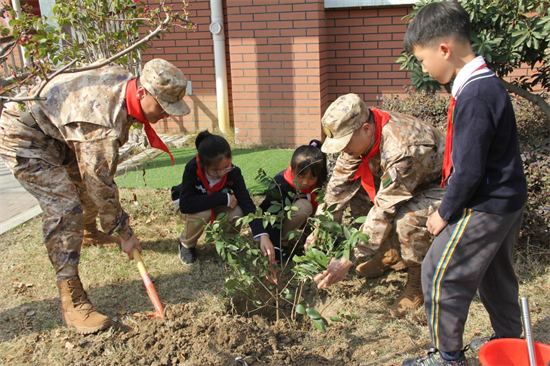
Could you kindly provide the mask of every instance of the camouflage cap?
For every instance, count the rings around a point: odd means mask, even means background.
[[[369,111],[366,107],[365,103],[355,94],[350,93],[339,97],[328,107],[322,119],[322,127],[323,131],[327,137],[322,146],[321,150],[326,153],[334,153],[342,151],[347,145],[351,139],[354,132],[360,128],[368,119]]]
[[[187,81],[183,73],[176,67],[168,61],[161,59],[153,59],[145,64],[140,77],[140,81],[144,88],[153,96],[154,96],[165,112],[171,115],[182,116],[190,113],[190,109],[183,99],[186,89]]]

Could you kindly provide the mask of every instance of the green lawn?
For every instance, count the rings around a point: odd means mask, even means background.
[[[120,188],[168,188],[181,183],[184,168],[188,161],[196,155],[196,148],[184,148],[171,150],[175,160],[174,166],[171,165],[171,161],[169,155],[164,153],[154,159],[144,163],[133,170],[115,179],[117,184]],[[251,194],[262,194],[264,189],[255,179],[259,168],[263,168],[269,176],[273,176],[282,170],[287,168],[294,150],[280,149],[232,149],[233,159],[233,163],[241,169],[248,188]],[[146,170],[144,175],[143,168]]]

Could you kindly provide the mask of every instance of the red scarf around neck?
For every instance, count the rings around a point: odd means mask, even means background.
[[[361,178],[361,183],[363,187],[368,194],[374,205],[374,199],[376,195],[376,188],[374,182],[374,178],[371,170],[369,164],[371,158],[379,154],[379,148],[382,129],[390,119],[390,115],[376,108],[373,108],[369,111],[373,114],[376,127],[375,132],[375,141],[370,151],[366,156],[362,156],[361,161],[355,176],[351,180]]]
[[[169,154],[171,159],[172,165],[174,165],[174,159],[168,148],[153,129],[149,121],[147,121],[143,114],[140,103],[139,99],[137,97],[137,79],[133,79],[128,82],[126,90],[126,103],[128,110],[128,114],[135,118],[138,122],[144,125],[145,132],[147,136],[150,146],[164,151]]]
[[[309,188],[310,189],[305,189],[300,187],[300,192],[298,193],[304,194],[310,194],[312,207],[313,207],[313,212],[317,212],[316,211],[318,204],[316,200],[317,195],[316,193],[312,193],[315,188],[316,188],[316,184]],[[298,190],[295,184],[293,175],[290,165],[284,172],[284,179],[298,192]]]
[[[196,158],[197,166],[197,174],[201,180],[203,187],[207,190],[208,194],[209,195],[214,192],[220,191],[224,186],[226,182],[227,178],[227,174],[225,174],[221,181],[217,183],[212,187],[210,187],[210,183],[209,183],[204,171],[201,167],[199,160],[199,159],[198,155]],[[211,223],[213,223],[215,218],[215,211],[212,207],[211,212]]]
[[[441,187],[444,187],[451,173],[453,165],[451,156],[452,150],[453,139],[454,125],[453,118],[454,120],[454,109],[456,104],[456,100],[454,96],[452,96],[447,115],[447,128],[445,146],[444,159],[442,169],[442,174]],[[486,64],[484,64],[474,70],[471,74],[486,67]]]

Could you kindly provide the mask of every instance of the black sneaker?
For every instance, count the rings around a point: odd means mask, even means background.
[[[180,242],[179,247],[179,255],[180,261],[184,264],[188,264],[192,265],[193,264],[197,261],[196,248],[190,248],[184,247]]]
[[[439,351],[433,348],[428,351],[428,353],[426,356],[415,358],[408,358],[403,361],[403,366],[468,366],[467,360],[464,355],[464,351],[461,352],[459,359],[452,361],[443,359]]]
[[[492,334],[490,337],[476,338],[471,341],[469,345],[469,349],[471,350],[477,355],[482,346],[488,342],[492,340],[497,339],[496,334]]]

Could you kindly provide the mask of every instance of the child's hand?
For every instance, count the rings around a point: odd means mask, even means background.
[[[233,209],[237,206],[238,202],[235,196],[234,195],[230,195],[230,201],[229,206],[232,210]]]
[[[447,226],[448,222],[444,221],[441,217],[438,211],[435,211],[434,213],[429,216],[427,223],[427,228],[430,233],[436,236]]]
[[[267,276],[266,274],[266,279],[273,284],[277,284],[277,266],[275,258],[275,253],[273,245],[268,235],[262,235],[260,238],[260,247],[264,256],[269,256],[269,270]]]
[[[269,235],[263,235],[261,236],[260,237],[260,249],[261,249],[264,256],[268,256],[269,258],[269,263],[272,264],[276,263],[274,247],[269,237]]]
[[[273,284],[277,284],[278,282],[277,276],[278,270],[277,264],[273,264],[271,263],[268,268],[268,273],[266,274],[266,278],[269,282]]]

